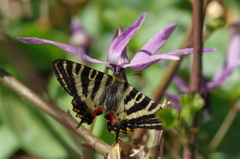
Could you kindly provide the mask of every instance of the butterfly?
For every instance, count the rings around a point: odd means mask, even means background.
[[[165,106],[155,102],[137,90],[127,82],[124,68],[117,73],[115,71],[112,76],[108,74],[101,72],[81,64],[66,60],[58,59],[60,60],[55,60],[52,64],[52,68],[55,75],[62,87],[67,93],[73,97],[72,103],[73,107],[73,111],[77,113],[76,116],[82,119],[76,128],[80,127],[82,123],[92,124],[93,119],[97,116],[102,114],[105,109],[106,113],[105,118],[107,121],[107,128],[109,132],[116,134],[116,141],[118,138],[119,133],[126,134],[127,131],[132,132],[136,128],[158,129],[162,129],[161,124],[156,116],[155,118],[155,113]]]

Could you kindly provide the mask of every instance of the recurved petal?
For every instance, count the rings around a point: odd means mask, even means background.
[[[184,80],[177,75],[175,75],[174,74],[173,79],[178,89],[181,93],[187,93],[189,89],[189,88],[184,81]],[[160,63],[159,64],[165,68],[169,67],[168,66],[166,62],[164,61],[166,60],[162,60],[158,62]]]
[[[153,54],[159,50],[164,44],[167,40],[176,27],[176,24],[172,24],[163,28],[150,39],[141,49],[137,54],[133,57],[132,62],[135,62],[141,59],[143,59]]]
[[[173,78],[174,81],[179,91],[183,93],[187,93],[189,90],[188,86],[186,84],[183,80],[183,78],[182,80],[179,76],[175,75]]]
[[[109,48],[108,55],[108,60],[106,60],[112,64],[116,65],[120,65],[127,62],[128,64],[128,61],[127,56],[123,54],[125,52],[123,51],[125,47],[129,41],[136,33],[144,20],[146,13],[142,13],[137,20],[122,32],[119,36],[114,39]]]
[[[165,54],[159,54],[157,55],[149,56],[149,57],[139,60],[135,62],[132,62],[128,64],[123,65],[122,67],[124,68],[131,67],[136,70],[143,70],[147,68],[151,65],[162,59],[177,60],[179,60],[179,57],[171,55]]]
[[[194,53],[193,52],[193,48],[185,48],[187,49],[176,50],[168,53],[166,54],[173,55],[177,55],[175,54],[181,55],[185,55]],[[217,50],[218,49],[212,48],[202,48],[202,52],[212,52]]]
[[[62,49],[79,56],[83,58],[85,60],[92,63],[100,64],[104,64],[107,62],[103,62],[92,58],[86,55],[86,54],[71,46],[66,44],[60,43],[54,41],[42,39],[36,38],[27,37],[27,38],[18,37],[16,38],[22,42],[26,43],[30,44],[28,43],[41,44],[50,44],[55,45],[61,48]]]
[[[222,85],[229,79],[232,72],[236,67],[240,66],[240,35],[238,34],[234,34],[233,36],[232,34],[231,40],[229,44],[229,50],[228,48],[227,58],[224,65],[215,75],[212,81],[210,82],[208,82],[207,87],[210,91],[211,90],[221,86]]]
[[[222,66],[224,67],[222,68],[217,72],[212,81],[208,82],[207,84],[207,88],[208,90],[212,90],[217,88],[224,84],[226,82],[227,82],[230,77],[231,74],[234,69],[238,66],[240,66],[240,60],[239,60],[234,63],[235,64],[230,67],[226,65]]]
[[[240,58],[240,34],[235,34],[237,35],[233,35],[231,38],[231,40],[229,44],[229,50],[228,48],[227,58],[226,65],[230,66],[234,66]]]
[[[232,69],[225,67],[223,67],[223,68],[219,70],[215,76],[212,81],[208,82],[206,87],[208,88],[206,89],[210,91],[219,87],[226,82],[229,78],[232,71]]]

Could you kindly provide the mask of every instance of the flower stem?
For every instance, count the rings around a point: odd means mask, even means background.
[[[191,76],[190,81],[190,92],[193,93],[198,93],[200,90],[202,75],[202,38],[203,18],[203,0],[194,0],[193,3],[193,34],[192,32],[193,44],[194,51],[193,58],[193,63]],[[187,130],[190,130],[188,137],[187,145],[185,146],[183,155],[183,159],[194,159],[195,157],[196,145],[197,131],[190,131],[195,129],[198,127],[198,123],[199,111],[194,114],[192,125],[190,129]]]
[[[212,140],[209,145],[209,149],[212,151],[213,151],[218,147],[225,135],[229,129],[229,128],[231,125],[237,114],[240,110],[240,99],[238,99],[238,100],[229,111],[225,119],[222,124],[218,130],[216,134]]]

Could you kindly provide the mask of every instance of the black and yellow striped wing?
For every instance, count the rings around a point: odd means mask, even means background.
[[[163,107],[161,105],[156,103],[152,100],[134,88],[133,86],[129,85],[125,93],[124,100],[124,104],[125,110],[124,115],[125,113],[125,117],[128,121],[128,122],[133,124],[134,126],[135,127],[140,128],[157,129],[161,129],[161,124],[157,118],[155,117],[155,113],[160,109]]]
[[[107,125],[108,130],[118,135],[119,131],[120,132],[125,134],[128,131],[132,131],[136,128],[161,129],[161,124],[155,116],[154,114],[163,106],[156,103],[152,100],[138,91],[128,83],[124,73],[124,71],[117,74],[115,73],[111,76],[83,65],[71,61],[65,60],[57,60],[52,63],[52,67],[53,71],[62,87],[65,91],[73,97],[72,103],[73,107],[73,111],[77,113],[77,117],[81,118],[81,122],[79,123],[78,127],[83,123],[91,124],[94,118],[98,115],[102,114],[103,110],[106,110],[105,118],[108,120]]]
[[[112,76],[103,73],[95,70],[83,65],[66,60],[57,60],[52,63],[52,68],[54,73],[62,87],[65,91],[73,97],[72,103],[73,109],[77,114],[76,116],[82,119],[81,124],[82,122],[86,123],[91,124],[95,116],[102,114],[102,104],[100,103],[102,90],[112,80]]]

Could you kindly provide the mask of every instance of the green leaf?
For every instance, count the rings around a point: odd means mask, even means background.
[[[74,141],[75,139],[67,137],[69,133],[68,131],[55,121],[41,112],[36,108],[26,102],[19,100],[19,97],[14,96],[5,97],[3,103],[2,109],[4,116],[3,116],[5,123],[9,125],[18,138],[21,143],[23,150],[31,154],[40,158],[66,158],[70,156],[72,157],[76,157],[80,154],[79,150],[79,146]]]
[[[181,117],[183,121],[184,122],[186,123],[188,127],[190,127],[193,120],[193,118],[194,114],[202,108],[205,104],[205,102],[203,98],[197,93],[198,94],[189,94],[185,96],[181,96],[179,100],[181,107],[182,105]]]
[[[179,122],[178,118],[179,116],[179,112],[175,109],[161,109],[158,114],[161,122],[162,122],[162,126],[165,128],[171,128],[175,126],[177,126],[177,125]]]
[[[123,31],[124,30],[131,24],[136,20],[141,13],[131,8],[125,7],[121,7],[123,8],[111,9],[113,8],[104,10],[104,12],[103,17],[107,24],[108,24],[114,29],[119,25],[121,25],[123,27]],[[129,18],[126,18],[127,17]]]
[[[14,132],[5,124],[2,124],[0,128],[0,148],[1,152],[0,154],[0,158],[10,158],[20,147],[20,143]]]
[[[211,154],[210,154],[208,158],[211,159],[225,159],[230,157],[227,157],[227,155],[221,152],[215,152]]]

